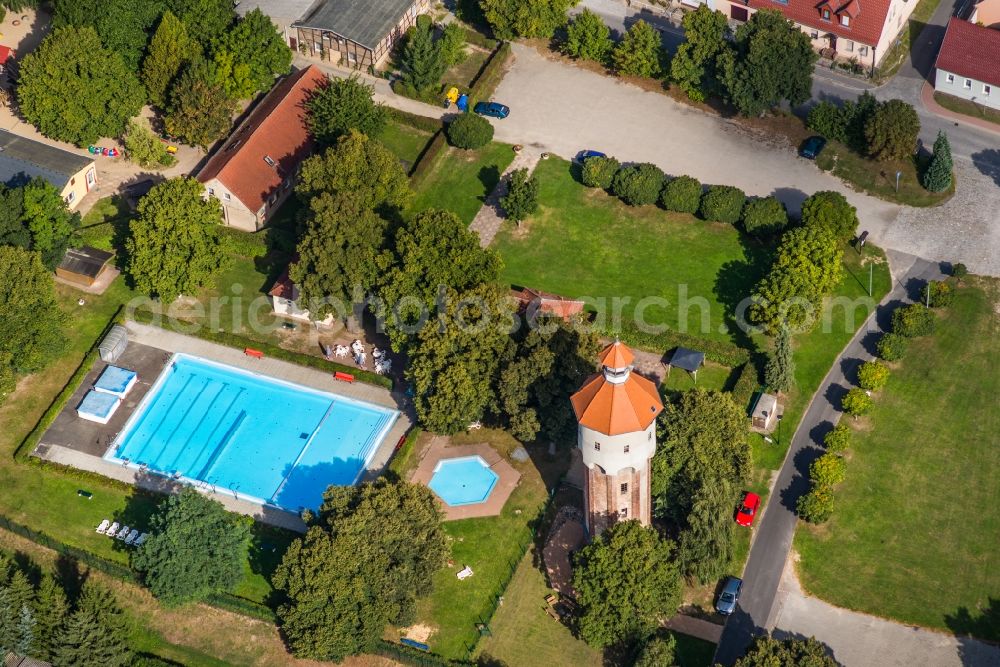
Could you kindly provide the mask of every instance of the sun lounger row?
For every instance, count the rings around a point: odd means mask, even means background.
[[[128,526],[122,526],[118,523],[106,519],[96,528],[96,532],[122,541],[127,545],[140,546],[145,542],[148,537],[148,533],[142,533],[137,529],[131,528]]]

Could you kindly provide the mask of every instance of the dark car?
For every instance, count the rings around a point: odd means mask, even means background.
[[[577,154],[577,160],[581,163],[585,162],[588,159],[594,157],[607,157],[605,153],[599,151],[593,150],[584,150]]]
[[[479,102],[474,107],[474,112],[479,115],[502,119],[508,117],[510,111],[508,107],[502,104],[495,102]]]
[[[756,494],[748,491],[744,496],[739,509],[736,515],[736,522],[742,526],[750,526],[753,522],[760,505],[760,497]]]
[[[725,582],[719,597],[716,603],[716,611],[720,614],[727,616],[731,614],[735,611],[741,592],[743,581],[739,578],[730,575]]]
[[[807,139],[803,144],[800,150],[800,155],[808,159],[814,160],[820,153],[826,144],[826,140],[820,136],[814,136]]]

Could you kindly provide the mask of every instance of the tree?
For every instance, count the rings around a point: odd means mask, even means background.
[[[435,574],[444,564],[449,549],[436,499],[426,486],[399,482],[389,482],[384,478],[357,486],[331,486],[324,495],[324,502],[308,533],[291,544],[271,579],[274,586],[287,600],[277,609],[282,631],[293,652],[299,657],[338,661],[347,656],[371,651],[380,639],[387,624],[405,625],[413,621],[417,597],[429,594]]]
[[[932,308],[949,306],[953,302],[955,294],[954,290],[949,283],[941,281],[930,281],[921,288],[920,301]]]
[[[805,226],[818,226],[826,228],[840,241],[849,241],[855,237],[859,223],[856,210],[841,193],[833,191],[820,191],[806,199],[802,206],[801,215],[802,221]]]
[[[83,146],[103,137],[117,137],[123,132],[127,120],[138,113],[145,99],[145,94],[135,74],[126,67],[120,55],[103,47],[93,28],[59,28],[44,39],[38,48],[23,58],[17,90],[20,112],[45,136]]]
[[[359,207],[372,210],[388,216],[401,210],[412,195],[407,177],[397,157],[381,143],[352,129],[339,139],[336,145],[319,154],[312,156],[303,162],[296,191],[302,201],[306,203],[323,192],[334,194],[341,192],[352,192]]]
[[[849,448],[851,437],[851,430],[845,423],[839,423],[831,430],[824,437],[823,443],[828,452],[840,453]]]
[[[476,114],[463,113],[446,125],[446,132],[449,142],[455,147],[468,150],[481,148],[492,141],[494,133],[493,125],[486,119]]]
[[[888,381],[889,371],[887,367],[876,361],[869,361],[862,364],[858,371],[858,383],[861,388],[870,391],[877,391],[883,388]]]
[[[664,174],[660,168],[651,163],[640,163],[620,168],[612,180],[611,192],[628,205],[636,206],[652,204],[656,202],[663,187],[665,178]]]
[[[170,92],[170,103],[164,118],[166,132],[184,142],[207,150],[211,145],[228,134],[232,121],[234,103],[230,100],[221,84],[217,83],[213,68],[210,63],[202,61],[187,66],[178,77]]]
[[[26,575],[20,569],[16,569],[7,584],[0,587],[0,653],[12,652],[19,655],[27,655],[34,638],[35,625],[32,615],[32,607],[34,591]]]
[[[153,133],[145,120],[130,120],[123,138],[126,154],[129,160],[145,168],[168,167],[176,163],[176,158],[168,152],[165,144],[158,139]]]
[[[199,43],[203,49],[207,50],[233,23],[236,19],[233,2],[229,0],[167,0],[168,5],[176,16],[185,24],[189,36]]]
[[[699,5],[696,11],[686,13],[682,21],[685,40],[678,48],[670,64],[670,77],[691,100],[702,102],[708,95],[720,92],[721,88],[717,66],[718,57],[726,47],[729,30],[727,18],[722,12],[709,9],[707,5]]]
[[[14,246],[39,252],[44,266],[51,271],[60,263],[72,237],[80,225],[80,214],[70,212],[66,203],[57,188],[38,175],[28,181],[22,172],[7,185],[0,184],[0,244]]]
[[[896,309],[892,314],[891,323],[891,332],[908,338],[920,337],[933,333],[935,326],[934,314],[923,304],[911,304]]]
[[[748,482],[750,473],[750,450],[747,440],[748,431],[745,412],[728,393],[697,389],[683,393],[676,401],[668,402],[660,416],[658,432],[659,442],[652,463],[651,489],[657,515],[670,520],[677,525],[684,525],[691,510],[696,492],[704,485],[726,481],[736,489]]]
[[[899,99],[895,99],[878,103],[872,115],[865,124],[864,131],[868,153],[876,159],[884,161],[896,159],[900,160],[908,158],[914,154],[920,129],[919,118],[913,106]]]
[[[579,0],[478,0],[484,16],[498,39],[510,40],[516,37],[531,38],[551,38],[557,29],[566,24],[568,9],[576,4]]]
[[[719,67],[728,100],[745,116],[757,116],[785,101],[794,107],[802,104],[811,97],[813,67],[818,57],[813,49],[808,35],[776,10],[757,11],[736,30],[733,48],[723,49],[719,55]]]
[[[664,57],[661,38],[658,32],[642,19],[633,24],[624,37],[615,47],[612,53],[612,61],[616,73],[622,76],[657,77],[661,75],[662,71],[661,62]]]
[[[769,355],[765,370],[765,381],[768,387],[780,393],[789,391],[794,384],[794,364],[791,346],[791,338],[787,329],[782,328],[778,330],[775,340],[774,351]]]
[[[732,510],[737,501],[736,489],[728,479],[707,481],[695,492],[687,519],[687,527],[680,533],[678,559],[685,574],[703,584],[718,580],[726,571],[733,557],[735,538]]]
[[[672,616],[681,602],[681,579],[672,556],[675,545],[659,536],[653,528],[644,527],[636,520],[617,522],[576,554],[573,581],[580,607],[579,632],[587,643],[600,648],[634,642],[645,638],[659,625],[660,619]]]
[[[818,524],[826,522],[832,515],[834,508],[834,496],[831,488],[826,486],[814,486],[809,492],[797,499],[796,504],[796,513],[804,520],[810,523]]]
[[[196,42],[188,36],[186,25],[168,10],[163,15],[159,25],[151,40],[147,56],[143,62],[141,77],[147,92],[147,98],[153,106],[164,108],[168,100],[167,92],[184,65],[197,57],[200,50]]]
[[[332,145],[342,136],[352,129],[370,137],[377,136],[387,122],[387,111],[381,103],[375,103],[373,99],[374,87],[364,83],[355,75],[348,78],[333,77],[312,94],[306,102],[310,130],[318,143],[324,147]]]
[[[462,293],[449,289],[444,290],[437,312],[437,322],[420,327],[415,340],[406,348],[410,360],[405,374],[414,391],[414,408],[421,425],[435,433],[452,434],[466,429],[471,422],[480,420],[495,400],[497,382],[502,360],[509,358],[512,351],[510,334],[513,314],[506,290],[494,283],[480,284]]]
[[[445,25],[442,29],[437,44],[443,61],[447,67],[458,64],[464,61],[467,55],[465,50],[466,44],[466,35],[462,26],[454,21]]]
[[[742,213],[742,225],[745,232],[758,237],[768,237],[781,233],[788,226],[788,217],[787,210],[784,204],[774,196],[770,196],[762,198],[753,198],[747,200]]]
[[[255,8],[239,19],[233,27],[222,34],[213,46],[213,61],[216,66],[217,82],[221,83],[229,98],[234,100],[250,98],[257,92],[269,90],[273,86],[275,77],[289,72],[293,55],[283,38],[267,15]]]
[[[702,196],[699,208],[699,212],[702,218],[709,221],[730,224],[734,224],[739,221],[746,199],[745,193],[740,189],[733,186],[713,185]]]
[[[133,656],[129,641],[129,620],[111,592],[88,579],[84,585],[75,610],[69,617],[58,639],[53,664],[62,667],[73,667],[89,665],[99,665],[111,667],[124,667],[132,665]]]
[[[842,108],[827,100],[822,100],[808,112],[806,123],[807,127],[827,138],[845,143],[848,141],[847,130],[848,119]]]
[[[160,599],[169,605],[202,600],[214,593],[228,591],[241,581],[250,538],[250,520],[229,514],[221,503],[204,496],[191,487],[187,487],[178,494],[169,496],[157,509],[150,519],[150,536],[132,555],[132,566],[142,574],[145,585]]]
[[[223,244],[218,235],[218,229],[221,213],[219,202],[214,198],[203,198],[203,185],[190,177],[178,177],[156,185],[140,200],[137,208],[138,218],[130,223],[130,235],[126,242],[127,258],[126,272],[139,292],[158,297],[163,303],[170,304],[181,294],[190,293],[206,284],[225,266],[226,259],[222,252]]]
[[[562,52],[571,57],[605,64],[614,45],[610,35],[610,29],[598,15],[589,9],[585,9],[572,19],[566,29],[566,38],[562,45]]]
[[[873,408],[873,402],[870,396],[862,389],[852,387],[842,399],[842,408],[844,412],[856,418],[868,413]]]
[[[950,146],[947,136],[943,131],[939,130],[937,137],[934,143],[931,161],[923,175],[923,184],[926,189],[933,192],[941,192],[951,187],[952,183],[952,172],[953,164]]]
[[[33,612],[35,624],[34,641],[28,654],[43,661],[52,661],[59,646],[56,642],[69,615],[69,605],[64,591],[51,574],[46,573],[42,577],[36,594]]]
[[[963,278],[965,278],[968,274],[968,269],[964,263],[954,263],[952,267],[951,275],[956,278],[960,285]]]
[[[679,177],[668,180],[663,188],[660,199],[661,205],[668,210],[693,214],[697,212],[700,204],[702,193],[702,184],[696,179],[689,176],[679,176]]]
[[[632,667],[674,667],[677,663],[675,658],[676,640],[672,634],[656,635],[643,647]]]
[[[518,223],[538,211],[539,206],[537,200],[538,194],[538,181],[530,175],[527,168],[520,168],[510,173],[508,192],[500,200],[500,204],[508,218]]]
[[[612,157],[593,156],[586,159],[583,163],[581,171],[581,179],[584,185],[591,187],[596,187],[606,190],[610,189],[615,175],[621,166],[618,160]]]
[[[938,134],[933,145],[933,155],[940,158],[943,163],[945,164],[949,171],[953,168],[953,159],[947,134],[943,130],[939,130]]]
[[[434,39],[434,28],[430,17],[426,15],[417,16],[416,24],[408,31],[402,55],[403,80],[419,93],[423,93],[438,84],[448,66],[441,49]]]
[[[877,351],[880,358],[886,361],[896,361],[902,358],[905,354],[908,344],[908,339],[897,333],[885,333],[879,340],[877,344]]]
[[[119,54],[128,72],[138,72],[154,27],[163,12],[163,4],[157,1],[137,2],[130,0],[100,0],[95,6],[86,23],[80,25],[93,25],[104,47],[111,52]]]
[[[67,319],[58,306],[51,272],[44,267],[37,252],[30,252],[21,248],[0,246],[0,367],[6,367],[11,374],[34,372],[41,369],[65,349],[64,327]]]
[[[828,487],[832,487],[844,481],[846,477],[846,463],[843,457],[838,454],[831,452],[826,452],[820,456],[809,465],[809,478],[814,486]]]
[[[746,654],[735,663],[735,667],[839,667],[839,663],[827,654],[827,647],[813,638],[777,640],[763,634],[754,639]]]
[[[299,300],[306,305],[314,320],[323,320],[328,314],[348,315],[351,311],[336,308],[337,304],[351,305],[359,294],[365,294],[373,289],[380,275],[388,268],[390,256],[382,251],[388,222],[361,203],[351,191],[339,191],[335,194],[322,193],[310,200],[304,233],[296,249],[300,258],[289,267],[289,277],[299,289]]]

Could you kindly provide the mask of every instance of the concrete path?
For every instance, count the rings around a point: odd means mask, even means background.
[[[724,665],[731,665],[743,653],[753,637],[772,627],[779,582],[792,542],[797,521],[795,509],[797,499],[808,490],[808,467],[821,453],[822,439],[841,417],[840,400],[852,385],[858,367],[865,361],[872,359],[878,330],[887,328],[892,310],[919,297],[919,290],[927,280],[940,278],[939,265],[913,256],[889,251],[888,256],[894,281],[893,288],[882,301],[873,315],[860,329],[838,358],[813,397],[794,435],[788,452],[768,500],[766,510],[755,532],[755,537],[743,575],[744,590],[737,610],[728,620],[714,660]]]
[[[1000,665],[1000,647],[965,637],[959,637],[914,626],[905,625],[869,615],[836,607],[803,592],[795,572],[794,560],[789,558],[782,576],[773,634],[777,637],[814,637],[829,646],[835,659],[846,667],[868,667],[872,665],[883,667],[988,667]]]
[[[480,245],[485,248],[491,244],[502,224],[506,216],[500,205],[500,199],[507,194],[509,187],[509,177],[512,172],[518,169],[527,168],[529,173],[533,172],[539,161],[543,151],[534,146],[524,146],[504,172],[494,190],[486,199],[483,205],[470,225],[469,229],[480,236]]]

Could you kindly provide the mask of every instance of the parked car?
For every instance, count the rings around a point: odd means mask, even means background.
[[[743,582],[739,577],[729,576],[725,582],[719,597],[716,603],[716,611],[720,614],[727,616],[731,614],[735,611],[741,591]]]
[[[742,526],[750,526],[754,520],[760,504],[760,499],[759,495],[748,491],[744,496],[739,509],[736,515],[736,522]]]
[[[599,151],[593,150],[583,150],[578,153],[577,157],[577,161],[581,163],[585,162],[588,159],[594,157],[607,157],[605,153]]]
[[[808,159],[813,160],[820,154],[826,143],[826,139],[820,136],[814,136],[807,139],[803,144],[800,150],[800,155]]]
[[[502,104],[495,102],[479,102],[474,107],[474,112],[480,115],[501,119],[508,117],[510,111],[508,107]]]

